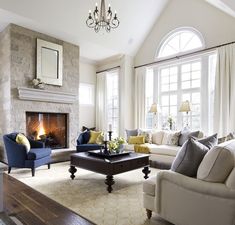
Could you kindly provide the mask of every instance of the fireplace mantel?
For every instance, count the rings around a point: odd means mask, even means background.
[[[77,95],[69,93],[63,92],[53,91],[45,90],[30,88],[22,87],[18,87],[18,89],[19,99],[24,100],[38,101],[45,102],[51,102],[68,104],[72,104],[78,100],[77,97]]]

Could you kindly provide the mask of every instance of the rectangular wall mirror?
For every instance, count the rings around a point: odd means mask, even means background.
[[[49,42],[39,39],[37,39],[37,78],[40,78],[44,83],[54,85],[62,86],[63,74],[63,49],[62,45],[60,45]]]

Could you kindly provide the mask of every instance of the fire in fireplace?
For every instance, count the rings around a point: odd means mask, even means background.
[[[54,149],[67,148],[67,114],[63,113],[54,113],[34,112],[26,112],[26,135],[35,140],[39,140],[44,142],[46,146],[51,148]]]

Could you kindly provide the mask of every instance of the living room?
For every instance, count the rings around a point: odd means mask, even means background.
[[[143,225],[153,224],[160,225],[235,225],[235,139],[235,94],[234,90],[235,78],[234,52],[235,48],[235,5],[233,0],[131,0],[127,1],[121,0],[58,1],[0,0],[0,162],[1,173],[0,182],[0,224],[54,224]]]

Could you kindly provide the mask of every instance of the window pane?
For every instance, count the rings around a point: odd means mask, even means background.
[[[170,98],[170,105],[177,105],[177,95],[171,95]]]
[[[190,80],[191,76],[190,78],[190,73],[183,73],[181,77],[182,81],[185,81]]]
[[[162,92],[169,91],[169,85],[168,84],[166,85],[162,85]]]
[[[170,82],[173,83],[177,83],[177,75],[171,75],[170,78]],[[168,81],[169,83],[169,80]]]
[[[200,87],[200,80],[192,80],[192,88],[195,88]]]
[[[190,64],[184,64],[183,66],[182,64],[182,69],[181,69],[183,73],[191,71],[190,70]]]
[[[201,70],[201,63],[199,62],[195,62],[197,63],[193,63],[192,66],[192,71],[197,71]]]
[[[176,83],[172,83],[171,85],[170,83],[170,91],[174,91],[177,90],[177,84]]]
[[[192,72],[192,79],[200,79],[201,76],[201,72],[199,71],[195,71],[197,72]]]
[[[169,105],[169,97],[167,96],[162,96],[161,99],[161,104],[162,106],[166,106]]]
[[[182,89],[186,89],[190,88],[190,81],[185,81],[187,82],[182,82]]]
[[[192,104],[199,103],[200,103],[200,93],[192,93]]]

